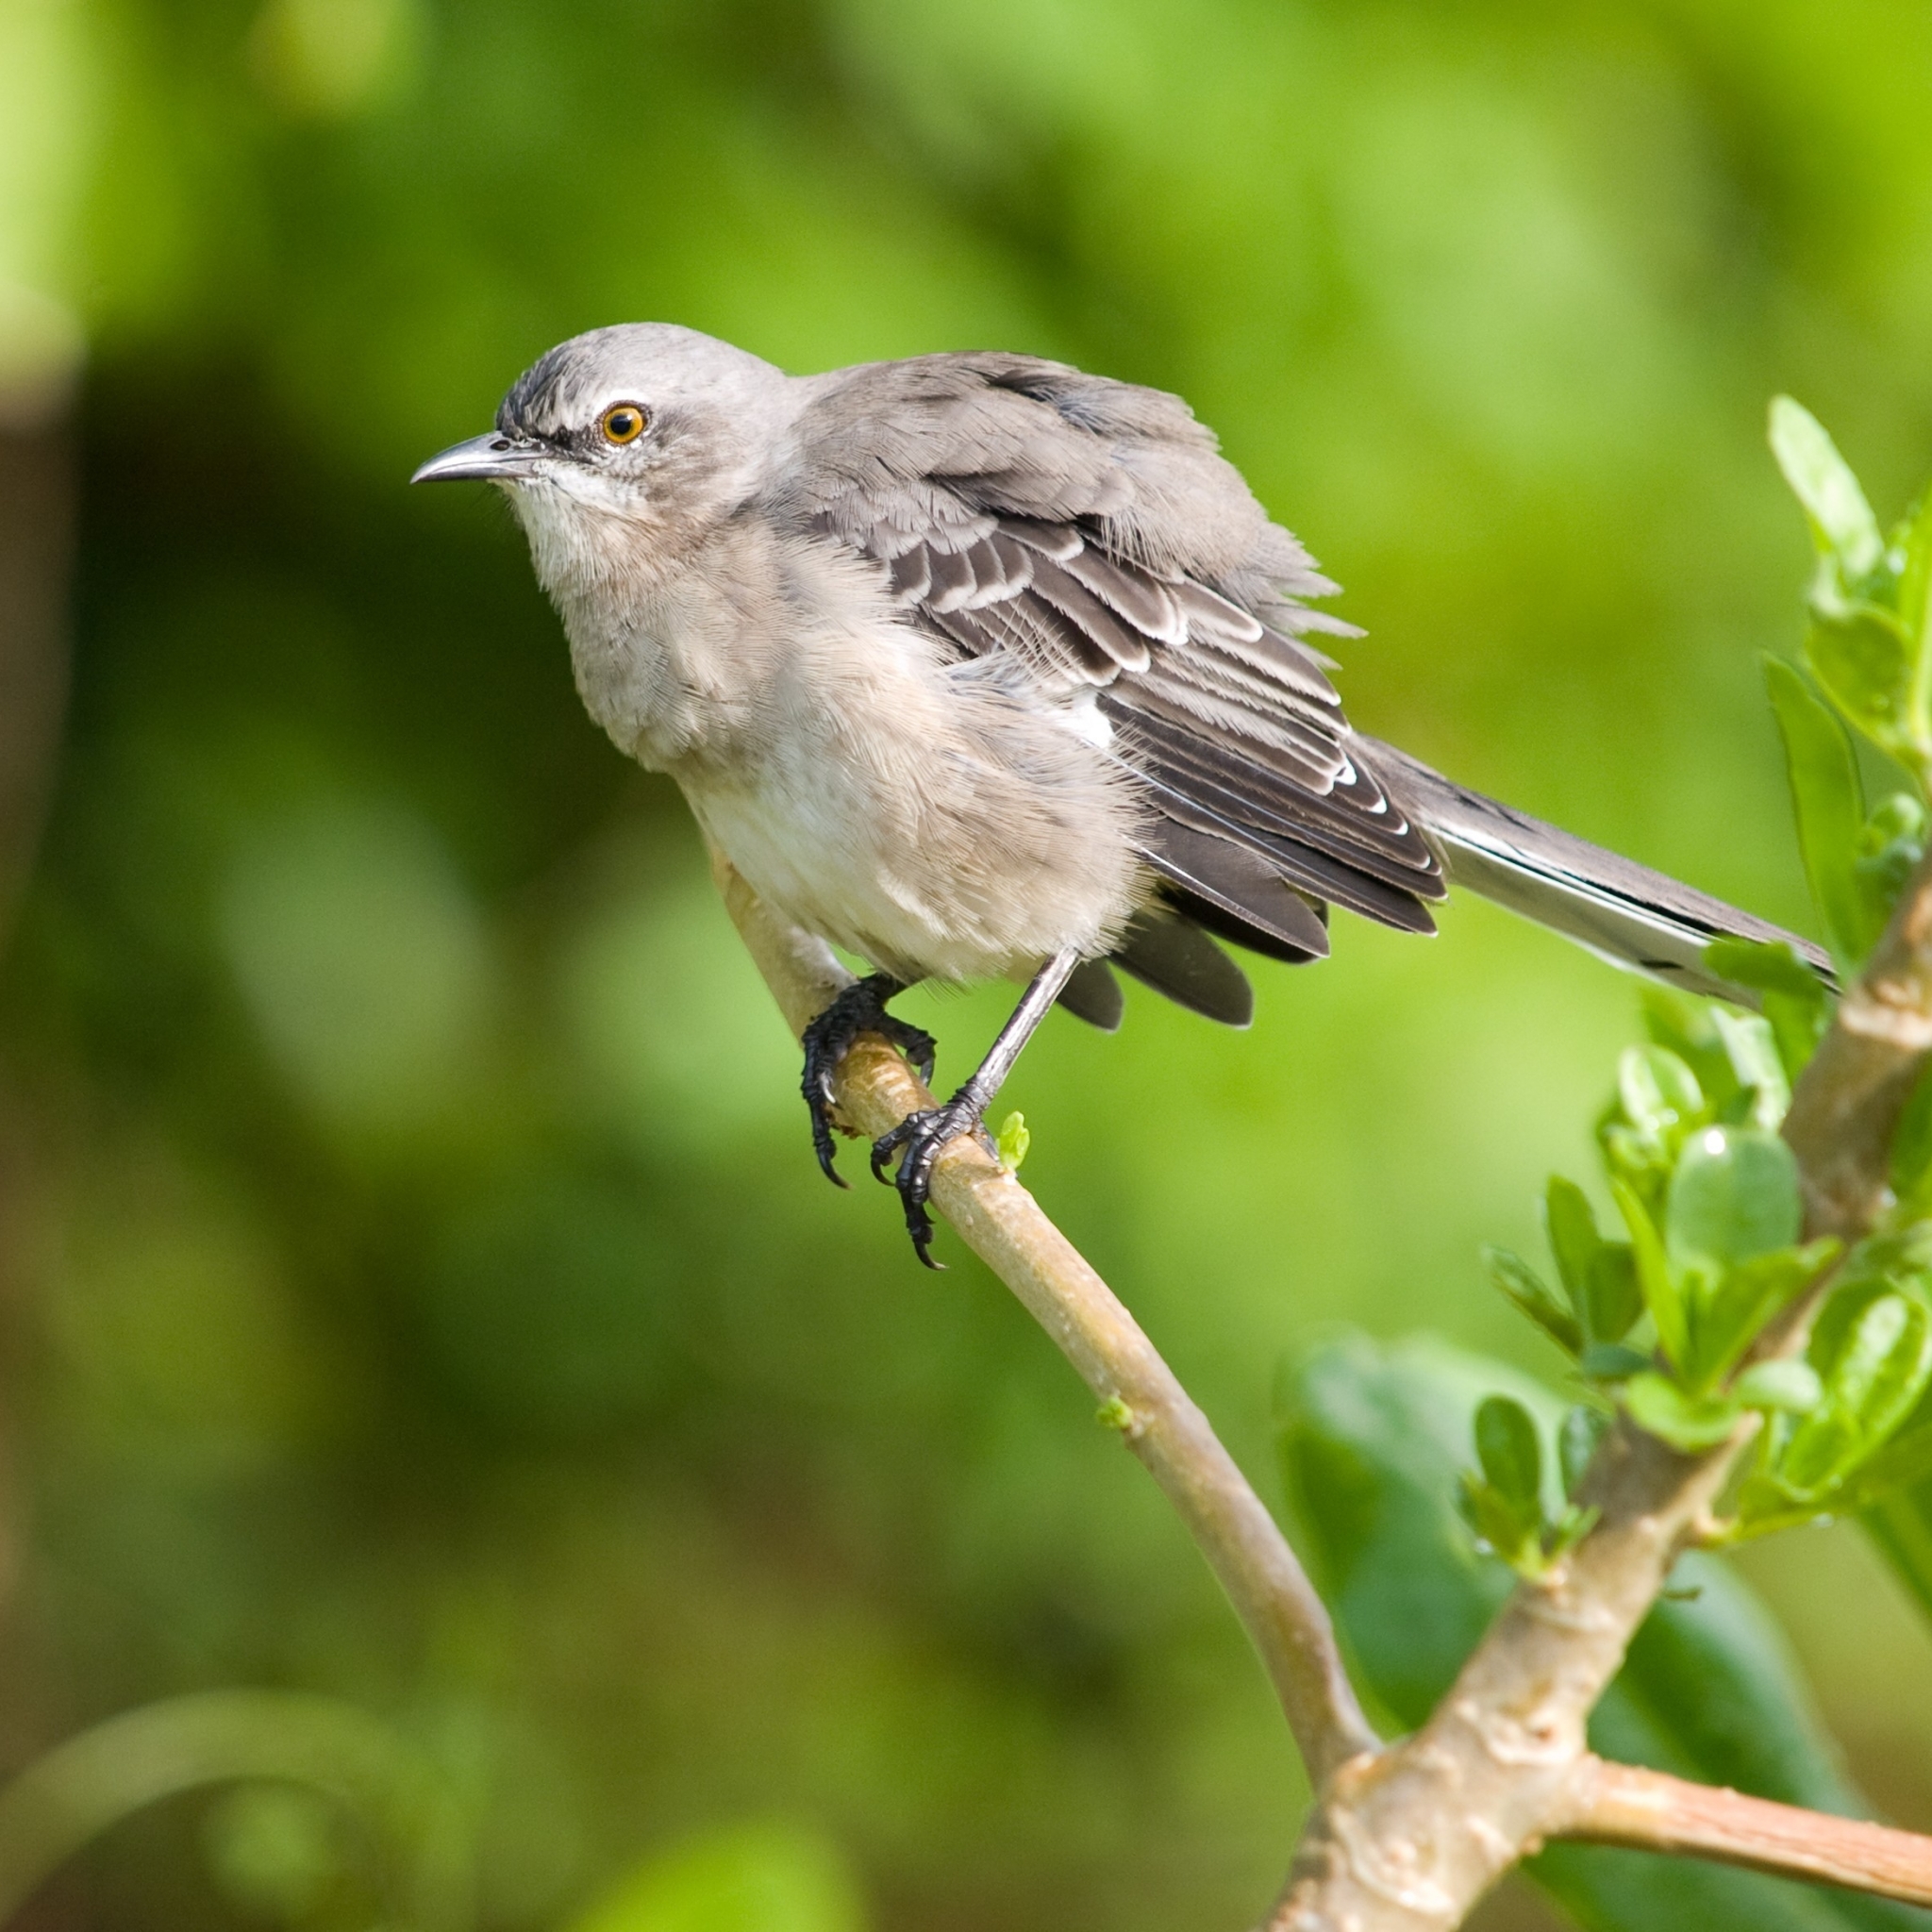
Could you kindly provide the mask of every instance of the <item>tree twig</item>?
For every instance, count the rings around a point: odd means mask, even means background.
[[[1345,1674],[1328,1614],[1281,1532],[1209,1425],[1124,1307],[1010,1174],[974,1141],[961,1138],[943,1150],[934,1171],[933,1204],[1046,1330],[1175,1507],[1260,1655],[1312,1779],[1319,1786],[1347,1761],[1374,1749],[1376,1741]],[[713,873],[728,911],[791,1028],[797,1035],[851,979],[827,947],[777,919],[721,856],[713,854]],[[835,1080],[841,1115],[871,1139],[934,1101],[911,1069],[882,1039],[868,1035],[856,1043]]]
[[[1588,1757],[1581,1764],[1574,1790],[1574,1814],[1559,1834],[1571,1840],[1712,1859],[1785,1876],[1841,1886],[1922,1906],[1932,1906],[1932,1837],[1807,1810]]]
[[[1747,1423],[1727,1444],[1697,1457],[1681,1456],[1620,1419],[1598,1454],[1579,1500],[1600,1508],[1599,1524],[1566,1559],[1514,1591],[1429,1722],[1409,1740],[1343,1767],[1312,1813],[1271,1932],[1434,1932],[1457,1924],[1483,1891],[1545,1837],[1565,1833],[1599,1767],[1586,1751],[1585,1724],[1682,1548],[1692,1539],[1751,1435]],[[1809,1233],[1857,1237],[1886,1203],[1890,1142],[1900,1110],[1932,1047],[1932,856],[1914,871],[1872,962],[1798,1083],[1784,1132],[1799,1160]],[[1819,1290],[1765,1341],[1774,1350],[1800,1347]],[[1816,1819],[1820,1841],[1835,1843],[1843,1821]]]
[[[1887,1202],[1891,1145],[1900,1113],[1932,1049],[1932,853],[1915,870],[1866,969],[1840,1003],[1835,1022],[1800,1079],[1783,1133],[1798,1158],[1809,1234],[1854,1238],[1865,1230]]]

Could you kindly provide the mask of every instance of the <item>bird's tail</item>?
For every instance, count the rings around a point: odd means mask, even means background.
[[[1787,944],[1831,986],[1837,984],[1829,956],[1818,946],[1673,879],[1464,788],[1407,755],[1377,741],[1362,740],[1370,763],[1440,851],[1451,881],[1572,940],[1614,964],[1690,991],[1757,1007],[1761,993],[1716,975],[1704,961],[1704,949],[1712,940],[1724,937]]]

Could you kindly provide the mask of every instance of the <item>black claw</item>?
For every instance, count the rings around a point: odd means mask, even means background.
[[[864,1032],[879,1033],[897,1048],[929,1084],[936,1065],[936,1044],[931,1035],[888,1013],[885,1002],[906,988],[887,974],[874,974],[847,986],[805,1029],[802,1042],[805,1054],[801,1089],[810,1115],[813,1150],[824,1174],[840,1188],[848,1185],[837,1170],[831,1114],[834,1102],[833,1076],[854,1041]]]
[[[939,1155],[950,1141],[969,1133],[985,1139],[981,1122],[984,1104],[964,1088],[942,1106],[910,1115],[874,1143],[869,1160],[875,1179],[896,1185],[902,1201],[908,1231],[921,1263],[937,1271],[944,1265],[933,1259],[930,1251],[935,1230],[927,1207],[932,1171]],[[890,1173],[895,1155],[898,1158],[896,1174]]]

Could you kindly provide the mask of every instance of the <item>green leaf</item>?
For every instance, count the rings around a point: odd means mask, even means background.
[[[1599,1344],[1585,1351],[1578,1362],[1579,1372],[1590,1380],[1607,1383],[1623,1380],[1652,1366],[1652,1357],[1634,1348],[1618,1344]]]
[[[1710,1001],[1675,988],[1646,981],[1637,990],[1645,1031],[1652,1042],[1672,1052],[1690,1069],[1702,1091],[1707,1108],[1721,1108],[1735,1092],[1737,1081],[1714,1017],[1721,1009]]]
[[[1743,1413],[1741,1406],[1724,1395],[1691,1395],[1656,1372],[1646,1372],[1632,1378],[1623,1391],[1625,1407],[1638,1426],[1687,1454],[1713,1448],[1730,1436]]]
[[[1541,1523],[1542,1473],[1541,1447],[1536,1425],[1524,1406],[1507,1395],[1497,1394],[1486,1398],[1478,1407],[1473,1425],[1477,1457],[1487,1480],[1515,1507],[1532,1514]]]
[[[1614,1343],[1627,1334],[1643,1311],[1644,1303],[1631,1244],[1620,1241],[1603,1241],[1592,1260],[1589,1284],[1589,1329],[1600,1341],[1599,1346]]]
[[[1915,672],[1911,708],[1912,735],[1921,751],[1932,738],[1932,489],[1928,489],[1912,513],[1893,533],[1893,550],[1900,555],[1901,566],[1896,603],[1900,624],[1914,657]]]
[[[1010,1112],[997,1132],[996,1146],[999,1161],[1008,1174],[1016,1174],[1024,1160],[1030,1145],[1030,1132],[1026,1126],[1023,1112]]]
[[[1794,399],[1779,394],[1769,405],[1769,440],[1774,456],[1790,486],[1803,507],[1820,552],[1840,561],[1847,577],[1861,578],[1876,567],[1885,550],[1878,525],[1857,477],[1823,426]]]
[[[1754,1125],[1774,1133],[1780,1126],[1790,1101],[1790,1082],[1785,1071],[1772,1026],[1760,1015],[1732,1013],[1717,1008],[1712,1016],[1740,1087],[1749,1091],[1751,1102],[1748,1118]]]
[[[1830,993],[1814,970],[1788,942],[1722,937],[1707,943],[1702,958],[1714,974],[1740,986],[1778,992],[1801,999],[1826,1000]]]
[[[1619,1058],[1618,1095],[1625,1118],[1640,1134],[1669,1143],[1680,1130],[1688,1130],[1706,1116],[1706,1101],[1694,1074],[1683,1060],[1664,1047],[1650,1045],[1626,1048]]]
[[[1909,714],[1915,668],[1914,656],[1892,611],[1860,600],[1831,610],[1814,604],[1806,640],[1806,658],[1816,678],[1845,717],[1889,753],[1909,755],[1913,749]]]
[[[1481,1544],[1507,1564],[1524,1574],[1533,1574],[1541,1569],[1541,1512],[1530,1519],[1507,1496],[1471,1472],[1464,1471],[1457,1497],[1459,1510]]]
[[[1926,841],[1926,817],[1924,806],[1910,792],[1896,791],[1880,800],[1869,815],[1862,832],[1855,870],[1873,905],[1886,908],[1888,919],[1910,874],[1924,857]]]
[[[1630,1234],[1635,1272],[1644,1302],[1655,1324],[1660,1346],[1672,1362],[1681,1368],[1689,1355],[1689,1339],[1685,1307],[1661,1241],[1641,1200],[1624,1180],[1612,1179],[1611,1191]]]
[[[1686,1384],[1696,1392],[1704,1391],[1727,1374],[1772,1318],[1797,1297],[1838,1255],[1841,1244],[1828,1238],[1803,1248],[1778,1250],[1731,1266],[1699,1294],[1689,1297],[1690,1359],[1682,1366]]]
[[[1673,1257],[1686,1262],[1700,1257],[1731,1264],[1791,1245],[1800,1232],[1802,1213],[1796,1160],[1783,1140],[1756,1127],[1707,1126],[1684,1149],[1668,1192],[1667,1240]]]
[[[1578,1404],[1566,1410],[1557,1433],[1558,1458],[1565,1498],[1574,1497],[1607,1427],[1608,1420],[1602,1412],[1583,1404]]]
[[[1788,1078],[1795,1085],[1830,1025],[1831,1009],[1828,997],[1800,1000],[1783,992],[1768,991],[1763,996],[1762,1010],[1773,1031]]]
[[[1850,1283],[1833,1294],[1815,1326],[1807,1355],[1823,1384],[1824,1401],[1788,1436],[1770,1466],[1769,1474],[1793,1500],[1821,1500],[1865,1467],[1915,1409],[1932,1375],[1932,1319],[1923,1299],[1878,1281]],[[1907,1479],[1894,1474],[1885,1486]]]
[[[1544,1201],[1545,1234],[1572,1307],[1590,1336],[1594,1334],[1590,1324],[1590,1285],[1591,1271],[1602,1243],[1593,1211],[1580,1188],[1563,1177],[1552,1174],[1547,1181]]]
[[[1794,1359],[1774,1359],[1756,1363],[1734,1380],[1729,1393],[1734,1401],[1745,1408],[1804,1414],[1816,1407],[1824,1395],[1822,1380],[1808,1363]]]
[[[1837,716],[1810,691],[1795,670],[1777,659],[1766,659],[1767,687],[1782,735],[1804,867],[1834,955],[1848,967],[1864,959],[1881,925],[1874,921],[1867,891],[1855,868],[1865,820],[1862,790],[1851,741]]]
[[[1279,1444],[1299,1548],[1313,1570],[1345,1642],[1357,1683],[1390,1732],[1418,1727],[1444,1694],[1514,1579],[1473,1550],[1454,1502],[1475,1405],[1498,1390],[1518,1398],[1545,1429],[1557,1426],[1563,1404],[1506,1366],[1426,1341],[1385,1347],[1350,1337],[1301,1357],[1283,1376],[1278,1397]],[[1699,1591],[1695,1601],[1657,1605],[1631,1645],[1624,1667],[1590,1720],[1591,1746],[1604,1756],[1791,1804],[1853,1815],[1871,1815],[1871,1803],[1847,1786],[1783,1639],[1742,1580],[1724,1564],[1693,1555],[1682,1559],[1675,1579]],[[1907,1932],[1919,1920],[1909,1909],[1795,1886],[1729,1868],[1567,1844],[1545,1853],[1526,1867],[1526,1877],[1554,1895],[1574,1923],[1604,1932]]]
[[[1513,1253],[1498,1246],[1486,1244],[1481,1251],[1484,1266],[1492,1283],[1520,1309],[1537,1323],[1568,1355],[1576,1356],[1583,1347],[1583,1335],[1577,1320],[1532,1269]]]
[[[1913,1409],[1932,1373],[1932,1324],[1924,1303],[1919,1296],[1891,1292],[1875,1295],[1857,1314],[1824,1368],[1834,1400],[1853,1417],[1861,1434],[1874,1444],[1890,1435]]]

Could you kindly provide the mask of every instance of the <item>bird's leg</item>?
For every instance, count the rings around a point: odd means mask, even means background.
[[[879,1034],[900,1051],[928,1084],[935,1069],[936,1044],[931,1035],[889,1014],[885,1002],[907,989],[905,984],[885,974],[875,974],[846,986],[805,1028],[801,1039],[805,1053],[802,1090],[810,1115],[813,1147],[823,1173],[838,1186],[847,1185],[836,1170],[831,1118],[834,1104],[833,1076],[856,1038],[867,1032]]]
[[[944,1145],[964,1133],[983,1134],[982,1118],[1030,1038],[1079,962],[1079,954],[1070,949],[1055,956],[1035,974],[1019,1004],[973,1076],[944,1105],[913,1114],[874,1143],[871,1158],[874,1177],[884,1181],[894,1156],[898,1156],[896,1181],[915,1251],[926,1267],[939,1267],[929,1255],[934,1229],[926,1206],[933,1165]]]

